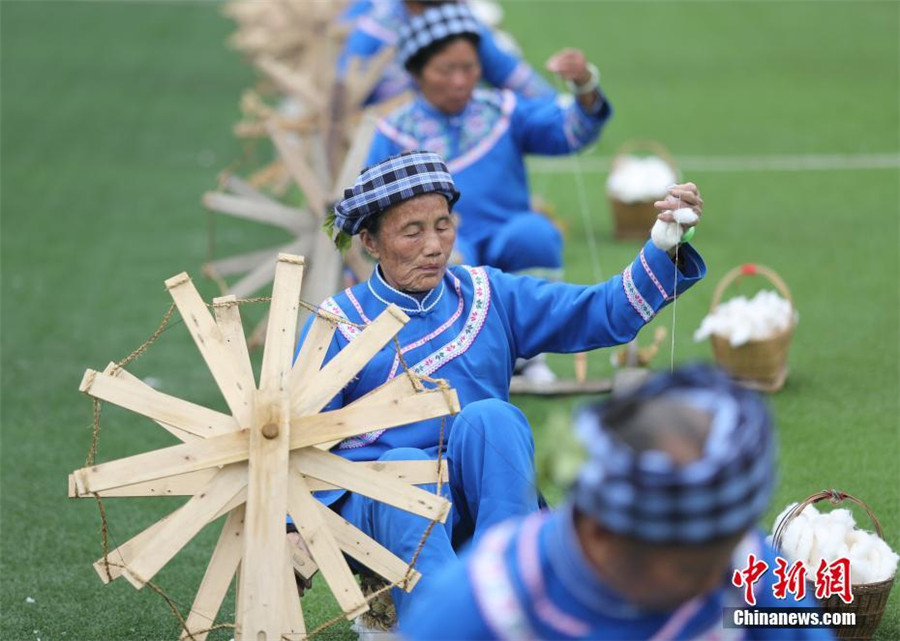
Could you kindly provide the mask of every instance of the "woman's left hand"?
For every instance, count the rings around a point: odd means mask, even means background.
[[[671,186],[665,199],[654,202],[654,206],[661,212],[658,217],[659,220],[669,223],[675,222],[671,212],[680,208],[690,208],[697,214],[698,218],[702,215],[703,202],[698,189],[694,183],[690,183],[678,184]],[[688,224],[681,224],[685,228],[695,226],[699,221]]]
[[[558,75],[565,80],[571,80],[577,85],[583,85],[590,81],[591,74],[588,68],[588,62],[583,52],[577,49],[571,48],[565,48],[552,56],[546,63],[546,68],[553,73]]]

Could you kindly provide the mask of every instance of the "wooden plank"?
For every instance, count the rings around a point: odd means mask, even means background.
[[[298,591],[292,565],[292,557],[290,551],[286,550],[286,554],[282,572],[283,580],[282,592],[285,598],[284,609],[284,618],[285,626],[282,633],[282,638],[286,637],[289,641],[298,640],[305,636],[306,630],[302,612],[301,600]]]
[[[445,522],[450,508],[450,503],[444,498],[402,482],[380,472],[355,463],[316,448],[303,448],[291,453],[291,464],[304,474],[321,480],[425,518]]]
[[[154,480],[245,460],[248,456],[250,429],[165,448],[76,470],[74,474],[78,495]],[[300,417],[290,421],[289,446],[291,450],[336,440],[340,440],[378,429],[384,429],[458,412],[459,404],[456,392],[435,390],[418,394],[404,399],[353,405],[331,412]]]
[[[254,391],[256,385],[245,334],[242,323],[237,298],[233,295],[213,298],[213,309],[217,325],[221,332],[237,375],[242,385]]]
[[[255,59],[256,66],[274,82],[286,93],[295,95],[313,111],[318,112],[324,108],[323,100],[310,80],[305,74],[297,73],[284,64],[267,55],[262,55]]]
[[[310,254],[310,272],[308,278],[309,285],[304,292],[304,299],[314,305],[319,305],[327,298],[333,295],[342,288],[344,266],[341,254],[337,249],[327,234],[320,233],[315,236]]]
[[[289,378],[291,370],[293,352],[296,341],[297,320],[299,309],[299,300],[303,277],[304,265],[304,257],[286,254],[280,254],[278,258],[273,289],[272,298],[260,378],[260,389],[287,394],[289,390]]]
[[[292,367],[289,384],[292,395],[299,395],[301,390],[310,384],[314,375],[318,373],[337,328],[336,322],[317,314],[312,321],[311,325]]]
[[[219,468],[208,468],[189,473],[141,483],[125,485],[97,493],[103,498],[169,496],[191,496],[200,492],[215,475]],[[356,463],[390,476],[395,479],[413,485],[431,484],[437,481],[436,465],[430,461],[370,461]],[[334,490],[337,486],[312,478],[308,478],[307,483],[311,491]],[[69,475],[69,498],[95,498],[92,493],[80,494],[73,475]],[[447,462],[442,460],[442,479],[445,483],[448,479]]]
[[[284,250],[283,246],[248,252],[209,262],[204,267],[204,273],[208,274],[212,273],[224,277],[246,272],[254,268],[263,263],[273,263],[277,259],[277,255]]]
[[[344,189],[352,186],[362,170],[374,136],[377,124],[377,118],[370,112],[365,112],[355,130],[352,138],[350,147],[345,157],[331,192],[331,200],[336,203],[343,198]]]
[[[510,383],[510,394],[521,394],[544,396],[592,394],[609,393],[612,389],[612,381],[608,379],[587,380],[581,383],[575,380],[558,380],[551,383],[532,384],[520,376],[515,376]]]
[[[280,205],[278,201],[271,198],[251,185],[246,181],[239,177],[233,174],[229,174],[226,179],[224,185],[225,189],[235,195],[245,198],[265,203]]]
[[[181,641],[205,641],[209,630],[214,624],[233,577],[237,570],[241,557],[245,510],[243,504],[230,512],[222,530],[186,621],[187,632],[183,630],[180,636]]]
[[[140,379],[122,368],[111,362],[103,371],[104,374],[113,377],[118,377],[151,390],[154,389],[145,383]],[[175,426],[159,421],[153,421],[184,443],[202,438],[201,436],[185,431]]]
[[[320,504],[319,507],[325,521],[340,547],[346,554],[391,583],[400,582],[406,577],[409,569],[408,563],[388,550],[328,507]],[[400,586],[409,593],[415,586],[422,574],[414,569],[409,574],[409,580]]]
[[[309,229],[308,216],[302,210],[275,203],[262,202],[257,200],[218,192],[207,192],[202,198],[202,205],[210,210],[223,214],[267,224],[284,229],[294,235],[298,235]]]
[[[291,563],[294,572],[295,572],[307,580],[311,579],[318,570],[318,567],[308,551],[296,545],[289,544]]]
[[[284,132],[280,130],[275,122],[268,120],[266,126],[270,137],[287,169],[305,196],[307,204],[312,212],[320,221],[324,220],[326,205],[326,195],[319,179],[305,157],[304,150],[299,143],[288,138]]]
[[[302,472],[295,468],[289,478],[289,511],[304,541],[308,547],[325,580],[346,616],[350,619],[368,610],[368,605],[321,513],[318,501],[312,497],[302,477]]]
[[[248,428],[252,419],[252,404],[255,387],[252,375],[248,378],[245,371],[241,367],[241,357],[236,357],[237,349],[229,345],[222,331],[186,272],[165,281],[165,285],[179,310],[185,324],[223,396],[232,414],[242,429]],[[238,315],[238,331],[243,335]],[[246,359],[249,365],[249,354]],[[234,319],[233,313],[229,318]]]
[[[149,544],[144,547],[127,565],[122,575],[136,588],[140,589],[216,515],[246,487],[247,479],[247,467],[243,465],[234,465],[223,468],[209,484],[204,492],[196,495],[168,519]]]
[[[292,417],[319,412],[369,361],[377,353],[396,335],[409,319],[396,305],[389,305],[385,310],[323,368],[312,384],[294,393],[291,407]]]
[[[249,429],[220,436],[177,445],[116,460],[77,470],[73,473],[78,494],[99,493],[115,488],[155,480],[246,460],[248,456]]]
[[[182,506],[144,530],[121,545],[109,552],[108,557],[110,562],[109,573],[113,580],[121,576],[125,565],[142,552],[145,547],[153,541],[166,522],[175,514],[183,508]],[[246,499],[246,490],[242,490],[217,513],[209,521],[214,521],[244,503]],[[102,581],[107,584],[111,578],[107,574],[105,559],[101,557],[92,565]]]
[[[94,397],[114,404],[159,422],[167,424],[204,438],[238,431],[240,427],[234,417],[160,392],[144,384],[140,384],[121,376],[115,377],[103,374],[90,369],[86,371],[79,390]]]

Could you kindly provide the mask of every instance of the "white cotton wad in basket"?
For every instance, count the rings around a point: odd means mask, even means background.
[[[896,571],[900,558],[877,534],[857,528],[851,512],[846,509],[837,509],[821,514],[813,505],[809,505],[788,524],[782,537],[781,552],[786,559],[792,563],[798,560],[802,562],[806,570],[807,577],[814,579],[821,560],[829,564],[840,558],[849,558],[852,584],[874,583],[890,579]],[[775,520],[775,528],[798,503],[791,503]]]
[[[654,201],[665,196],[669,187],[676,182],[677,177],[673,169],[661,158],[657,156],[649,156],[643,157],[626,155],[617,159],[607,182],[607,193],[613,198],[624,203],[632,203]]]
[[[719,305],[703,319],[699,328],[694,334],[694,340],[698,342],[705,340],[713,334],[728,339],[731,346],[736,347],[752,341],[768,339],[787,329],[799,319],[798,314],[793,310],[790,302],[771,290],[761,290],[750,301],[744,296],[737,296]]]

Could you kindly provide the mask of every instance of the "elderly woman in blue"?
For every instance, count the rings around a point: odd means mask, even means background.
[[[357,20],[338,59],[338,72],[341,77],[346,73],[350,58],[356,57],[367,61],[373,58],[386,47],[395,46],[401,29],[411,18],[420,14],[427,8],[444,4],[446,2],[406,0],[382,0],[367,7],[353,7]],[[480,22],[477,26],[479,35],[478,56],[483,72],[483,81],[492,86],[510,90],[524,97],[555,97],[555,91],[527,62],[498,45],[490,29]],[[404,67],[402,58],[394,57],[383,69],[381,77],[366,100],[367,105],[391,99],[414,87],[413,80]]]
[[[606,282],[585,287],[508,274],[489,267],[447,266],[457,232],[449,209],[460,196],[443,161],[434,153],[409,151],[366,169],[335,207],[333,222],[339,246],[356,234],[377,263],[372,278],[322,302],[323,310],[363,326],[393,304],[399,306],[411,319],[397,335],[405,363],[417,373],[446,379],[458,394],[462,411],[446,423],[444,445],[450,471],[450,482],[443,487],[454,505],[445,528],[435,528],[417,560],[422,586],[436,570],[455,558],[454,543],[480,534],[490,526],[511,516],[527,514],[538,507],[534,488],[533,439],[525,416],[509,402],[509,385],[515,359],[543,352],[575,352],[628,342],[666,304],[705,275],[705,264],[694,249],[684,244],[678,254],[680,265],[668,254],[649,243],[623,272]],[[319,498],[404,560],[412,558],[427,523],[424,519],[356,494],[334,491]],[[441,435],[441,420],[433,419],[346,440],[336,446],[335,453],[353,461],[436,459]],[[377,354],[355,379],[332,400],[329,410],[350,403],[404,371],[390,345]],[[354,340],[359,330],[352,325],[341,324],[329,348],[326,362]],[[693,184],[673,188],[673,194],[699,213],[702,202]],[[409,601],[415,599],[418,588],[410,594],[393,593],[401,622]]]
[[[808,608],[818,604],[809,596],[780,598],[773,590],[776,553],[755,527],[773,492],[775,471],[774,436],[767,407],[756,394],[735,385],[723,373],[697,366],[655,377],[634,391],[581,411],[575,425],[589,454],[565,506],[506,522],[486,533],[461,563],[448,565],[424,590],[401,625],[401,632],[411,641],[514,639],[683,640],[832,641],[834,637],[829,628],[748,628],[724,626],[725,608]],[[745,586],[736,587],[732,573],[746,567],[750,553],[768,564],[769,569],[752,588],[754,606],[749,605]]]
[[[373,164],[396,153],[417,149],[433,151],[443,157],[463,195],[454,210],[460,217],[457,244],[462,263],[493,266],[512,273],[529,271],[548,277],[561,278],[562,240],[558,230],[546,217],[532,211],[524,158],[529,153],[551,155],[570,154],[595,141],[613,111],[599,89],[597,69],[578,50],[563,50],[548,61],[548,67],[568,81],[576,96],[574,100],[529,100],[498,89],[475,89],[482,72],[476,49],[481,37],[476,23],[465,5],[445,4],[414,17],[401,30],[398,47],[405,65],[415,79],[420,93],[413,102],[396,110],[379,122],[366,164]]]

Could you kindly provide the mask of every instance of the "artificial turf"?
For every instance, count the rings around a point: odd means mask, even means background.
[[[597,62],[616,112],[600,144],[562,173],[534,173],[534,188],[552,202],[567,228],[566,263],[568,279],[588,283],[594,270],[585,239],[596,235],[602,273],[608,277],[629,261],[637,246],[611,242],[609,208],[602,193],[606,175],[589,162],[593,156],[608,160],[620,144],[635,137],[659,140],[678,158],[712,157],[706,169],[683,172],[702,189],[707,208],[695,243],[709,264],[709,278],[677,304],[675,361],[711,360],[710,346],[691,341],[719,280],[733,265],[753,261],[773,267],[788,283],[801,319],[790,351],[791,375],[785,388],[771,399],[779,424],[780,483],[765,526],[786,503],[833,486],[865,499],[880,518],[890,544],[900,549],[900,370],[900,289],[897,285],[900,187],[897,168],[817,171],[716,170],[715,157],[799,154],[897,154],[900,143],[900,4],[892,2],[792,1],[554,2],[507,2],[505,23],[536,66],[562,45],[580,46]],[[2,103],[0,173],[2,268],[2,403],[0,417],[0,639],[163,639],[177,636],[177,623],[159,596],[118,581],[104,588],[90,566],[100,552],[96,504],[66,499],[66,474],[82,465],[90,442],[91,403],[76,391],[84,369],[124,357],[149,336],[170,304],[161,281],[185,269],[206,296],[218,293],[199,273],[208,249],[207,218],[198,200],[242,150],[230,133],[241,90],[252,82],[251,71],[224,43],[232,28],[215,3],[4,2],[0,3]],[[176,322],[132,369],[136,375],[157,377],[162,390],[217,408],[225,407],[185,331]],[[98,461],[168,445],[171,439],[148,422],[107,405]],[[182,605],[188,607],[216,537],[210,526],[159,575],[158,582]],[[172,508],[171,501],[107,501],[113,540],[120,543]],[[538,451],[552,450],[543,426],[566,419],[576,400],[516,399],[534,425]],[[221,251],[258,249],[273,240],[272,231],[220,220],[215,232]],[[334,615],[337,607],[319,584],[303,601],[310,628]],[[895,591],[877,639],[900,639],[900,597]],[[586,229],[577,196],[575,171],[586,181],[593,223]],[[591,356],[591,375],[609,375],[608,353]],[[345,623],[323,633],[323,638],[352,639]],[[559,373],[570,373],[571,357],[550,360]],[[672,329],[670,309],[653,322]],[[664,368],[670,356],[667,342],[655,366]],[[546,494],[557,499],[562,490],[545,486]]]

